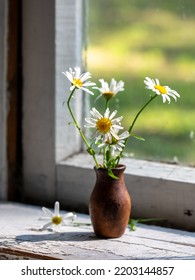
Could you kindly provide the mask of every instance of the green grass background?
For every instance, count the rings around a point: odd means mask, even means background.
[[[146,89],[143,81],[146,76],[159,79],[162,85],[167,85],[176,90],[181,96],[176,103],[172,98],[171,104],[163,104],[161,95],[149,105],[139,118],[132,133],[144,137],[146,141],[140,141],[131,137],[128,142],[126,151],[132,157],[172,162],[178,159],[179,163],[195,165],[195,140],[189,137],[191,131],[195,131],[195,12],[195,0],[189,0],[118,0],[101,0],[95,1],[89,0],[89,33],[88,56],[88,70],[92,73],[93,79],[99,84],[98,79],[103,78],[109,81],[113,76],[117,81],[121,79],[125,82],[125,92],[119,92],[115,98],[110,103],[112,108],[117,108],[118,116],[123,115],[122,125],[127,129],[140,108],[149,98],[151,91]],[[95,103],[93,97],[90,104],[103,112],[103,100],[99,100]]]

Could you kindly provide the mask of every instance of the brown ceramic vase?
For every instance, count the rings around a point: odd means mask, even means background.
[[[129,221],[131,208],[131,200],[124,181],[124,171],[126,167],[124,165],[120,165],[119,167],[112,169],[114,175],[120,179],[115,179],[111,178],[108,174],[107,169],[101,168],[95,168],[96,176],[96,182],[93,190],[90,197],[89,206],[89,211],[94,231],[96,235],[101,237],[108,238],[116,238],[122,236],[124,233]]]

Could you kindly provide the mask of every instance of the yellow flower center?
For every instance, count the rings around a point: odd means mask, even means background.
[[[100,119],[96,122],[96,126],[99,131],[103,133],[107,133],[110,129],[112,124],[110,120],[107,118],[104,117]]]
[[[59,225],[62,221],[62,217],[60,216],[54,216],[52,219],[52,223],[56,225]]]
[[[108,100],[112,98],[114,94],[114,93],[110,91],[108,92],[103,92],[102,95]]]
[[[161,94],[167,94],[167,91],[165,87],[160,85],[155,85],[154,88],[158,90]]]
[[[73,78],[73,85],[78,88],[82,87],[83,85],[82,81],[79,79]]]

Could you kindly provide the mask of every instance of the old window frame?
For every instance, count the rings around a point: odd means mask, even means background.
[[[24,0],[23,5],[23,176],[24,180],[23,189],[23,201],[41,204],[52,203],[58,199],[64,207],[73,209],[77,211],[86,212],[90,193],[94,185],[95,175],[92,168],[93,164],[90,157],[83,153],[83,147],[75,127],[68,125],[69,117],[65,109],[62,105],[67,97],[68,86],[61,72],[76,65],[82,67],[83,27],[84,13],[86,0],[50,0],[38,1]],[[159,217],[163,219],[170,225],[191,230],[195,228],[195,204],[195,175],[194,168],[131,159],[125,159],[126,169],[126,183],[132,199],[132,213],[134,217]],[[82,117],[85,112],[85,105],[84,95],[81,94],[74,102],[73,106],[78,118],[82,121]],[[5,192],[5,184],[1,189],[1,193]],[[1,144],[0,150],[6,144]],[[0,126],[1,132],[5,129]]]

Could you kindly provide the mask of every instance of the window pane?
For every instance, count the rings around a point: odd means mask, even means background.
[[[144,142],[131,137],[128,142],[126,152],[137,158],[142,158],[166,161],[178,161],[182,163],[195,164],[195,96],[194,92],[195,82],[195,0],[174,0],[170,1],[152,0],[147,1],[143,0],[99,0],[97,1],[89,1],[90,6],[89,13],[89,35],[88,58],[88,69],[92,74],[95,81],[100,85],[98,81],[101,77],[110,82],[113,77],[118,81],[122,79],[125,83],[125,92],[119,92],[115,98],[110,102],[113,108],[117,108],[119,116],[124,115],[122,123],[127,129],[137,112],[149,98],[152,92],[146,89],[143,81],[146,76],[159,79],[163,85],[167,85],[178,92],[181,96],[176,103],[172,97],[170,103],[163,103],[161,95],[150,104],[139,118],[132,133],[145,138]],[[103,111],[103,104],[101,99],[97,100],[95,104],[92,96],[91,105]]]

